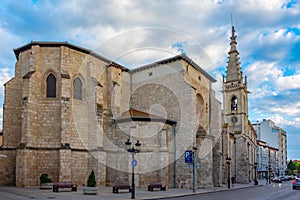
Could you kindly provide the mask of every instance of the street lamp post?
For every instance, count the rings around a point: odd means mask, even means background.
[[[254,166],[254,185],[258,185],[257,176],[257,164],[255,161]]]
[[[137,164],[135,158],[134,160],[134,156],[135,154],[140,152],[141,143],[140,143],[138,139],[135,145],[135,148],[130,141],[130,139],[128,139],[125,143],[127,151],[131,153],[132,157],[132,186],[131,195],[131,199],[135,199],[135,180],[134,176],[135,176],[134,172],[134,168],[136,165]]]
[[[266,166],[266,182],[268,185],[268,166]]]
[[[271,183],[271,179],[270,181],[271,177],[271,165],[269,165],[268,171],[269,169],[268,175],[268,179],[269,183]]]
[[[193,171],[193,193],[195,193],[195,163],[196,165],[195,158],[196,160],[195,151],[198,149],[195,147],[193,147],[192,156]]]
[[[230,157],[226,157],[226,162],[228,166],[228,173],[227,177],[228,175],[227,179],[228,189],[230,189],[230,164],[231,158]]]

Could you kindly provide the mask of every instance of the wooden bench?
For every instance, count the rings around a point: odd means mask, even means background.
[[[154,183],[150,183],[148,186],[148,191],[154,191],[154,188],[156,188],[162,191],[166,191],[166,186],[164,186],[159,182],[152,182]]]
[[[112,193],[113,191],[113,193],[117,193],[120,191],[118,190],[124,189],[128,189],[130,193],[131,191],[132,193],[132,189],[130,185],[129,184],[121,183],[116,183],[113,187]]]
[[[53,184],[53,192],[58,192],[59,190],[59,188],[71,188],[71,191],[77,191],[77,185],[72,184],[72,182],[57,182]]]

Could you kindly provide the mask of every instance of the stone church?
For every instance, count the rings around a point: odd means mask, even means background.
[[[225,159],[230,172],[229,173],[227,168],[227,172],[231,177],[235,177],[235,181],[238,183],[248,183],[253,181],[257,174],[256,169],[257,153],[257,147],[256,143],[257,135],[252,125],[248,119],[248,93],[250,93],[247,89],[247,77],[243,77],[239,60],[239,53],[236,46],[237,44],[234,26],[232,26],[232,33],[230,45],[229,58],[226,75],[223,79],[223,102],[224,122],[223,137],[224,135],[223,142],[227,143],[228,149],[224,150]]]
[[[185,151],[194,149],[196,168],[195,173],[197,189],[225,185],[229,168],[239,182],[247,182],[253,179],[253,167],[255,156],[255,131],[249,127],[247,105],[247,83],[243,81],[238,60],[238,52],[235,47],[236,43],[233,29],[229,62],[223,88],[224,102],[224,112],[222,116],[221,103],[216,99],[212,84],[217,81],[186,55],[179,55],[136,68],[131,70],[88,49],[65,42],[45,42],[33,41],[14,50],[17,61],[15,65],[15,76],[5,84],[5,93],[3,127],[3,145],[0,150],[8,157],[0,166],[0,185],[34,186],[39,184],[39,176],[46,172],[53,181],[71,181],[78,185],[85,185],[90,172],[94,169],[98,186],[110,186],[117,182],[130,183],[131,177],[133,155],[126,151],[125,143],[128,139],[133,143],[138,142],[142,145],[140,152],[135,154],[135,179],[137,187],[145,187],[151,182],[161,182],[169,187],[182,188],[191,188],[193,184],[191,164],[185,163]],[[226,161],[230,157],[231,167],[227,168]]]

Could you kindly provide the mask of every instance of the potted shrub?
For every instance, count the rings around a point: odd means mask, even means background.
[[[88,178],[87,183],[87,187],[84,187],[83,190],[84,194],[88,194],[92,195],[93,193],[93,195],[97,194],[98,188],[97,186],[96,188],[96,179],[94,171],[92,170]]]
[[[52,189],[52,181],[48,176],[48,174],[44,173],[40,176],[40,189]]]

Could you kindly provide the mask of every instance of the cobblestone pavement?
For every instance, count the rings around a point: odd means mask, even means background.
[[[79,187],[77,192],[73,192],[69,189],[62,189],[57,193],[52,192],[52,190],[41,190],[37,187],[28,187],[20,188],[15,187],[1,186],[0,189],[0,200],[14,200],[25,199],[44,200],[48,199],[63,200],[88,200],[92,199],[103,200],[118,200],[131,199],[131,193],[122,191],[121,190],[118,194],[112,193],[112,187],[100,187],[97,195],[83,195],[82,187]],[[151,192],[147,191],[147,188],[136,188],[136,192],[135,199],[162,199],[166,197],[171,197],[191,195],[193,194],[192,190],[184,189],[177,189],[169,188],[165,191],[158,191],[158,190]],[[228,189],[227,186],[210,188],[204,189],[197,189],[194,193],[200,193],[215,192],[225,190],[229,190],[242,188],[247,187],[254,187],[253,182],[248,184],[235,184],[234,188]],[[258,186],[266,185],[266,180],[260,180]]]

